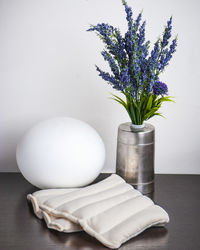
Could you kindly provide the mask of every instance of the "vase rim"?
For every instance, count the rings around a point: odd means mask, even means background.
[[[140,124],[141,125],[131,123],[130,127],[131,125],[131,128],[136,129],[141,129],[145,127],[145,124],[144,123]]]

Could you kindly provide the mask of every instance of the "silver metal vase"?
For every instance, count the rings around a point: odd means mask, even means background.
[[[144,128],[139,128],[135,129],[130,125],[132,124],[128,122],[120,125],[118,129],[117,150],[116,172],[130,184],[140,191],[144,194],[152,193],[154,189],[154,149],[155,131],[154,127],[150,124],[146,123],[145,124]]]

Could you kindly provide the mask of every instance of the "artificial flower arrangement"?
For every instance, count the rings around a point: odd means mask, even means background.
[[[131,7],[128,6],[125,0],[121,0],[124,5],[128,24],[128,30],[123,37],[119,29],[104,23],[93,25],[87,31],[95,31],[105,45],[105,49],[101,53],[105,61],[107,61],[110,67],[112,73],[104,72],[97,65],[96,68],[102,78],[109,83],[110,83],[113,88],[121,92],[125,96],[125,100],[113,94],[113,99],[124,106],[133,124],[138,125],[143,125],[143,122],[157,115],[162,116],[159,110],[163,102],[169,101],[173,101],[169,95],[168,97],[168,88],[166,84],[160,81],[159,74],[162,73],[172,57],[173,53],[176,51],[177,41],[177,36],[169,46],[169,41],[171,37],[172,25],[172,16],[168,21],[163,34],[155,43],[151,53],[150,50],[150,41],[145,41],[145,29],[146,21],[142,22],[142,13],[140,13],[134,21]]]

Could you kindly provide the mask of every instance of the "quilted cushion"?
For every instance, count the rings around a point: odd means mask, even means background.
[[[120,177],[114,174],[98,183],[79,189],[60,189],[44,190],[36,192],[27,196],[32,202],[35,214],[40,218],[44,218],[48,227],[59,231],[70,232],[84,230],[89,234],[97,239],[106,246],[114,249],[120,247],[121,244],[140,233],[151,226],[161,226],[170,221],[168,215],[160,206],[155,205],[152,200],[145,196],[128,184]]]

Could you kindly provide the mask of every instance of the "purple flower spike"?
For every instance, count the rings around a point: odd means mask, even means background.
[[[153,86],[153,93],[156,95],[167,95],[168,93],[168,88],[166,84],[162,82],[158,81],[156,81]]]

